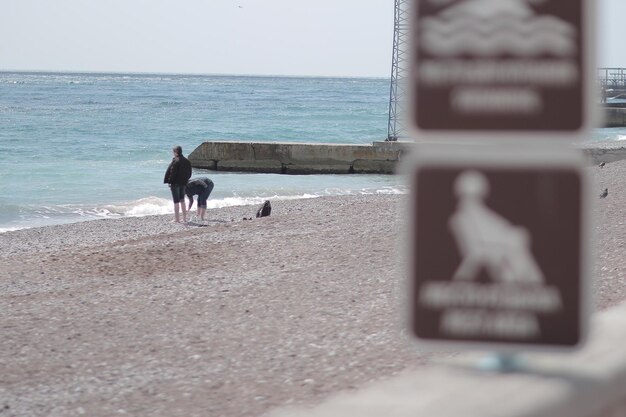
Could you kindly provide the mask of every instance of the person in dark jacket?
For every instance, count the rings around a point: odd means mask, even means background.
[[[181,146],[175,146],[173,149],[173,153],[174,157],[168,167],[164,177],[164,183],[168,184],[170,188],[174,204],[175,218],[175,222],[180,222],[180,217],[179,213],[182,209],[183,222],[187,222],[186,210],[184,198],[185,196],[185,187],[192,173],[192,168],[188,159],[183,156]]]
[[[200,219],[204,221],[207,205],[207,200],[211,193],[214,187],[214,183],[208,178],[205,177],[201,178],[196,178],[188,181],[185,193],[189,200],[188,210],[191,210],[194,200],[194,195],[198,195],[197,206],[197,214]]]

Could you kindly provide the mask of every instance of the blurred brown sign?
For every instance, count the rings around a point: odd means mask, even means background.
[[[409,116],[417,129],[424,131],[511,131],[515,132],[550,131],[565,133],[581,130],[585,124],[585,100],[594,100],[584,94],[585,66],[585,43],[583,30],[589,30],[583,23],[584,12],[582,0],[418,0],[414,9],[412,36],[413,40],[411,78],[413,108]]]
[[[581,207],[581,174],[577,169],[565,167],[521,167],[437,166],[420,167],[414,175],[414,192],[411,197],[414,211],[412,266],[412,330],[418,338],[427,341],[491,343],[562,347],[574,347],[581,342],[584,316],[584,299],[581,245],[583,214]]]

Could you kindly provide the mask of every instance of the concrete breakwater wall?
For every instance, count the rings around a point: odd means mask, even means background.
[[[622,107],[604,107],[603,110],[603,118],[604,116],[603,125],[606,127],[622,127],[626,126],[626,108]]]
[[[410,142],[376,142],[371,145],[343,144],[278,143],[274,142],[241,142],[211,141],[203,143],[188,156],[193,167],[221,171],[233,171],[296,174],[355,173],[367,173],[392,174],[401,154],[412,146]]]
[[[375,142],[370,145],[344,144],[325,144],[254,142],[207,141],[201,144],[189,156],[192,167],[220,171],[228,171],[295,174],[337,174],[360,173],[393,174],[403,153],[408,152],[415,146],[415,142]],[[581,148],[591,164],[606,163],[626,159],[626,143],[622,146],[617,142],[582,146]]]

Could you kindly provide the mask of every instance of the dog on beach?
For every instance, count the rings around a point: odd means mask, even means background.
[[[257,218],[262,217],[270,216],[271,212],[271,204],[269,200],[266,200],[261,208],[257,211],[256,216]]]

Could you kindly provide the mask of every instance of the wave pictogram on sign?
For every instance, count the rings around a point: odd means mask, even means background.
[[[446,57],[468,54],[484,57],[505,54],[523,57],[550,55],[558,57],[571,57],[577,54],[577,31],[573,25],[555,16],[547,15],[538,16],[526,0],[467,0],[444,9],[435,16],[426,17],[420,20],[420,44],[425,51],[435,56]]]

